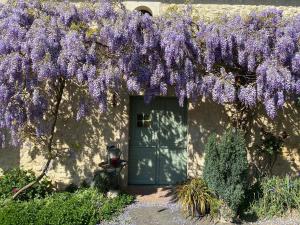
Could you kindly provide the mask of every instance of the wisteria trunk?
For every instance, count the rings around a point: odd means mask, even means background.
[[[65,80],[66,79],[63,78],[59,79],[59,85],[55,101],[56,100],[53,113],[53,121],[51,125],[50,133],[48,139],[47,148],[48,158],[46,163],[40,175],[33,181],[26,185],[20,189],[14,194],[12,198],[15,199],[22,193],[29,189],[41,180],[43,179],[43,178],[46,174],[52,161],[55,157],[55,155],[52,151],[53,143],[55,132],[56,125],[59,113],[59,109],[61,104],[62,98],[64,92],[65,84]]]
[[[255,109],[250,109],[244,106],[242,103],[238,102],[233,106],[234,108],[234,113],[231,119],[231,122],[232,126],[239,130],[241,130],[245,132],[245,135],[249,133],[251,128],[251,123],[256,112]]]

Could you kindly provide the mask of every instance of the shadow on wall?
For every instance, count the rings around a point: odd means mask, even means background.
[[[300,6],[300,2],[296,0],[192,0],[191,2],[194,4],[221,4],[240,5],[261,5],[280,6]],[[159,2],[171,4],[185,4],[186,2],[186,0],[143,0],[143,2]],[[135,0],[131,0],[133,1]]]
[[[79,184],[84,179],[92,180],[93,172],[98,168],[98,164],[103,160],[106,154],[106,145],[111,144],[119,144],[120,149],[123,150],[124,158],[127,159],[128,152],[129,120],[129,96],[125,93],[120,93],[121,97],[117,99],[117,105],[112,108],[111,101],[107,113],[103,114],[99,114],[97,109],[91,109],[90,115],[79,121],[76,120],[78,105],[69,106],[68,102],[74,102],[78,104],[79,100],[84,94],[80,92],[73,92],[74,88],[68,87],[66,96],[61,109],[56,137],[58,137],[60,158],[55,160],[49,173],[50,179],[56,181],[59,188],[66,184],[71,183]],[[250,150],[255,150],[255,143],[259,143],[261,139],[260,132],[261,128],[273,132],[277,135],[284,131],[289,135],[285,142],[285,147],[276,164],[273,173],[279,175],[283,175],[287,173],[296,174],[300,173],[300,107],[292,104],[286,106],[279,114],[274,121],[270,120],[266,115],[263,107],[256,109],[255,114],[249,125],[250,134],[247,136],[250,143]],[[204,147],[207,141],[208,136],[212,133],[216,133],[220,135],[230,127],[230,120],[227,109],[222,106],[207,100],[202,100],[193,105],[189,103],[188,118],[188,176],[193,177],[201,175],[203,169],[204,155]],[[27,169],[32,169],[38,173],[43,167],[45,160],[41,152],[34,149],[22,148],[22,150],[16,149],[4,149],[0,150],[0,171],[15,167],[21,166]],[[168,166],[176,162],[168,152],[162,152],[166,154],[161,157],[161,163],[165,165],[167,171]],[[178,177],[182,172],[171,167],[173,173],[170,176]],[[162,173],[162,180],[171,178],[166,173]],[[175,137],[179,135],[175,131],[169,130]],[[166,115],[171,118],[173,115]],[[127,181],[126,174],[124,180]]]
[[[55,162],[53,166],[54,171],[53,176],[55,176],[57,172],[63,184],[67,179],[77,184],[84,178],[91,178],[94,170],[97,169],[97,164],[106,156],[106,145],[119,143],[122,150],[124,150],[124,157],[127,159],[129,128],[129,96],[125,93],[118,100],[118,105],[115,107],[110,106],[108,112],[100,115],[96,109],[92,109],[92,115],[76,122],[77,105],[68,109],[68,104],[64,104],[62,109],[64,117],[60,118],[57,137],[60,137],[59,142],[69,150],[63,156],[60,160]],[[253,119],[249,121],[249,125],[250,135],[247,134],[250,152],[254,149],[255,144],[259,144],[261,140],[261,128],[272,132],[277,135],[284,131],[289,135],[284,144],[284,148],[274,167],[273,175],[295,174],[299,174],[300,162],[300,107],[295,106],[295,104],[288,104],[278,115],[275,120],[271,120],[266,114],[264,108],[261,106],[255,109]],[[215,133],[220,136],[224,131],[230,127],[230,123],[229,110],[222,106],[208,100],[202,100],[194,105],[190,104],[188,112],[188,172],[189,176],[197,176],[201,174],[203,169],[204,155],[204,147],[210,134]],[[178,159],[170,155],[168,151],[162,151],[158,162],[162,170],[160,180],[172,180],[181,175],[182,170],[173,166],[169,167],[178,163]],[[164,142],[167,142],[174,135],[174,144],[180,135],[177,131],[179,130],[174,127],[160,133],[160,142],[167,135]],[[69,101],[78,102],[83,93],[72,93],[72,87],[69,90]],[[172,121],[173,113],[169,114],[166,111],[166,121]],[[153,161],[153,170],[155,165]],[[172,132],[171,136],[168,132]]]
[[[1,147],[0,150],[0,176],[2,172],[15,167],[19,167],[20,163],[20,149],[18,148],[7,147],[3,149]]]
[[[252,111],[253,116],[248,125],[249,134],[246,135],[246,140],[249,145],[249,160],[254,161],[253,153],[261,142],[261,129],[271,132],[277,136],[284,132],[288,133],[288,137],[284,142],[284,146],[282,151],[279,155],[277,160],[273,168],[273,175],[286,175],[284,174],[298,175],[300,171],[300,107],[293,104],[287,104],[281,112],[280,110],[276,119],[272,120],[265,114],[265,109],[261,106]],[[230,123],[229,110],[225,109],[225,107],[209,101],[203,101],[198,103],[194,106],[190,106],[188,123],[189,127],[188,166],[188,173],[190,177],[196,177],[202,174],[204,162],[204,151],[208,136],[213,133],[220,135],[227,129],[230,127]]]
[[[188,120],[188,175],[191,177],[196,177],[202,174],[203,167],[204,163],[204,150],[207,139],[212,133],[216,133],[217,135],[221,135],[230,125],[230,121],[227,115],[224,107],[213,102],[208,99],[204,99],[194,104],[189,103]]]
[[[128,134],[128,127],[127,123],[128,119],[128,99],[124,96],[116,99],[116,105],[113,106],[111,95],[108,100],[109,104],[107,112],[100,114],[98,108],[87,106],[89,111],[87,116],[78,121],[76,119],[77,112],[80,100],[85,94],[83,93],[76,93],[72,92],[77,88],[68,87],[68,96],[62,107],[61,116],[57,128],[58,131],[56,135],[59,146],[59,151],[63,151],[62,157],[61,157],[53,163],[54,177],[57,172],[60,179],[58,185],[62,185],[66,183],[66,179],[73,183],[78,184],[84,179],[91,181],[95,170],[99,169],[98,164],[106,158],[106,145],[117,145],[123,152],[126,158]],[[70,107],[69,102],[73,102],[78,104]],[[67,151],[62,150],[66,148]]]
[[[59,188],[63,188],[67,185],[72,183],[77,185],[85,179],[91,181],[95,170],[99,169],[98,164],[106,158],[106,146],[111,144],[116,145],[122,150],[125,158],[127,157],[127,152],[128,128],[127,124],[128,118],[128,105],[127,101],[130,101],[125,97],[117,98],[116,105],[112,106],[111,98],[109,96],[109,105],[106,113],[100,114],[98,109],[93,107],[87,106],[90,114],[77,122],[76,118],[80,100],[86,94],[76,88],[67,86],[59,114],[57,129],[55,136],[57,145],[55,149],[59,155],[53,162],[47,175],[55,182],[55,186]],[[35,148],[26,146],[19,149],[8,149],[0,150],[0,171],[15,167],[22,167],[25,169],[31,169],[39,174],[43,168],[45,161],[44,152]],[[70,105],[71,101],[75,105]]]
[[[251,156],[253,156],[253,152],[261,142],[261,127],[266,131],[272,132],[274,135],[278,136],[284,132],[289,136],[284,140],[283,148],[279,155],[278,159],[277,159],[272,172],[275,175],[286,175],[284,174],[298,175],[300,171],[300,107],[292,103],[288,103],[282,110],[278,111],[277,117],[272,121],[266,114],[262,105],[256,110],[254,119],[250,122],[250,130],[251,130],[248,141],[250,144],[249,148]]]

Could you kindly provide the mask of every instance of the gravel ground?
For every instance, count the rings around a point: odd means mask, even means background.
[[[268,220],[264,220],[256,222],[250,223],[244,223],[248,225],[251,225],[249,224],[262,225],[300,225],[300,220],[299,216],[290,216],[292,217],[279,218],[275,218]]]
[[[108,222],[104,222],[100,224],[103,225],[160,225],[185,225],[204,224],[199,222],[198,224],[199,220],[194,220],[186,219],[182,214],[178,205],[179,204],[169,203],[165,204],[161,203],[139,203],[139,202],[128,206],[123,213],[118,216],[115,220]],[[206,223],[207,225],[210,223]]]
[[[182,213],[178,204],[174,203],[143,203],[137,202],[125,208],[124,212],[117,217],[112,221],[106,222],[102,222],[101,225],[210,225],[217,224],[230,225],[231,223],[223,224],[225,223],[213,223],[210,219],[206,218],[200,219],[202,220],[196,219],[186,218]],[[256,222],[248,223],[246,222],[241,224],[248,225],[300,225],[300,217],[298,216],[282,218],[276,218],[269,220],[264,220]]]

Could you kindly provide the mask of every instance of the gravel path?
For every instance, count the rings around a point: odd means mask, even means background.
[[[106,222],[102,222],[101,225],[211,225],[216,224],[211,221],[207,218],[201,219],[202,220],[196,219],[186,218],[182,213],[178,204],[172,203],[145,203],[137,202],[125,208],[124,212],[117,217],[112,221]],[[276,218],[269,220],[262,221],[250,223],[242,223],[245,225],[300,225],[300,218],[298,215],[297,217]],[[225,225],[224,223],[216,223],[219,224]],[[230,225],[230,224],[225,224]]]
[[[290,216],[292,217],[279,218],[275,218],[268,220],[264,220],[256,222],[250,223],[246,223],[244,224],[251,225],[249,224],[258,225],[300,225],[300,220],[299,216],[295,217],[297,216],[294,217]]]
[[[114,221],[106,222],[101,223],[101,225],[156,225],[188,225],[205,224],[203,223],[199,223],[198,224],[199,220],[194,220],[188,219],[181,213],[180,208],[177,204],[171,203],[163,204],[165,203],[141,203],[137,202],[127,207],[122,214],[117,217]],[[208,225],[210,223],[205,223]]]

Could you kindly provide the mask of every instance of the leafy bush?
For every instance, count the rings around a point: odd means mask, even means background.
[[[178,199],[182,205],[184,210],[186,214],[194,216],[196,212],[202,216],[210,212],[211,207],[212,209],[212,204],[216,205],[217,201],[217,200],[212,192],[208,187],[206,183],[203,179],[199,178],[194,178],[196,179],[192,179],[181,185],[177,186],[176,191],[176,192]]]
[[[246,148],[245,141],[243,135],[240,131],[231,130],[224,133],[219,140],[216,135],[211,135],[205,148],[205,162],[203,174],[209,188],[213,190],[230,208],[234,214],[238,213],[238,210],[242,203],[245,197],[245,193],[247,182],[247,174],[248,168]]]
[[[254,213],[249,213],[249,209],[253,203],[257,200],[258,196],[262,196],[262,192],[261,183],[258,179],[248,186],[248,187],[245,194],[245,199],[242,205],[241,204],[241,209],[242,215],[240,215],[246,219],[249,218],[249,219],[253,219],[257,217]]]
[[[41,208],[42,208],[43,202],[41,199],[33,199],[35,200],[18,202],[14,201],[10,201],[8,202],[0,208],[0,224],[3,225],[15,225],[19,224],[30,225],[35,225],[36,215]]]
[[[0,178],[0,198],[4,199],[7,198],[11,197],[16,191],[32,181],[36,180],[36,177],[33,171],[29,170],[24,170],[17,168],[16,168],[4,172],[3,176],[1,177]],[[51,184],[51,182],[46,178],[45,178],[36,184],[25,192],[18,196],[19,201],[20,200],[27,200],[35,198],[40,198],[44,197],[49,194],[53,191]]]
[[[44,207],[38,212],[35,224],[38,225],[55,225],[59,224],[70,225],[84,224],[95,225],[97,222],[99,216],[98,215],[99,205],[97,208],[97,202],[104,202],[104,196],[100,194],[95,190],[88,189],[81,191],[75,192],[74,194],[70,193],[62,193],[56,194],[46,199]]]
[[[28,201],[11,201],[7,203],[0,208],[0,225],[15,225],[17,224],[28,225],[94,225],[105,219],[109,219],[128,204],[132,203],[132,197],[125,195],[121,195],[113,199],[108,199],[101,193],[100,193],[95,189],[86,189],[77,191],[74,193],[69,193],[65,192],[61,193],[56,193],[43,199],[36,199]]]
[[[288,176],[283,178],[277,177],[267,178],[263,180],[261,184],[262,192],[262,196],[257,196],[257,200],[251,207],[251,211],[255,213],[259,217],[266,217],[279,216],[293,209],[300,210],[300,178],[293,178],[293,179]]]
[[[113,219],[112,218],[113,216],[118,213],[127,205],[133,202],[133,200],[134,200],[132,196],[124,194],[123,194],[121,195],[120,195],[116,198],[110,199],[108,198],[102,205],[100,212],[100,221]]]

